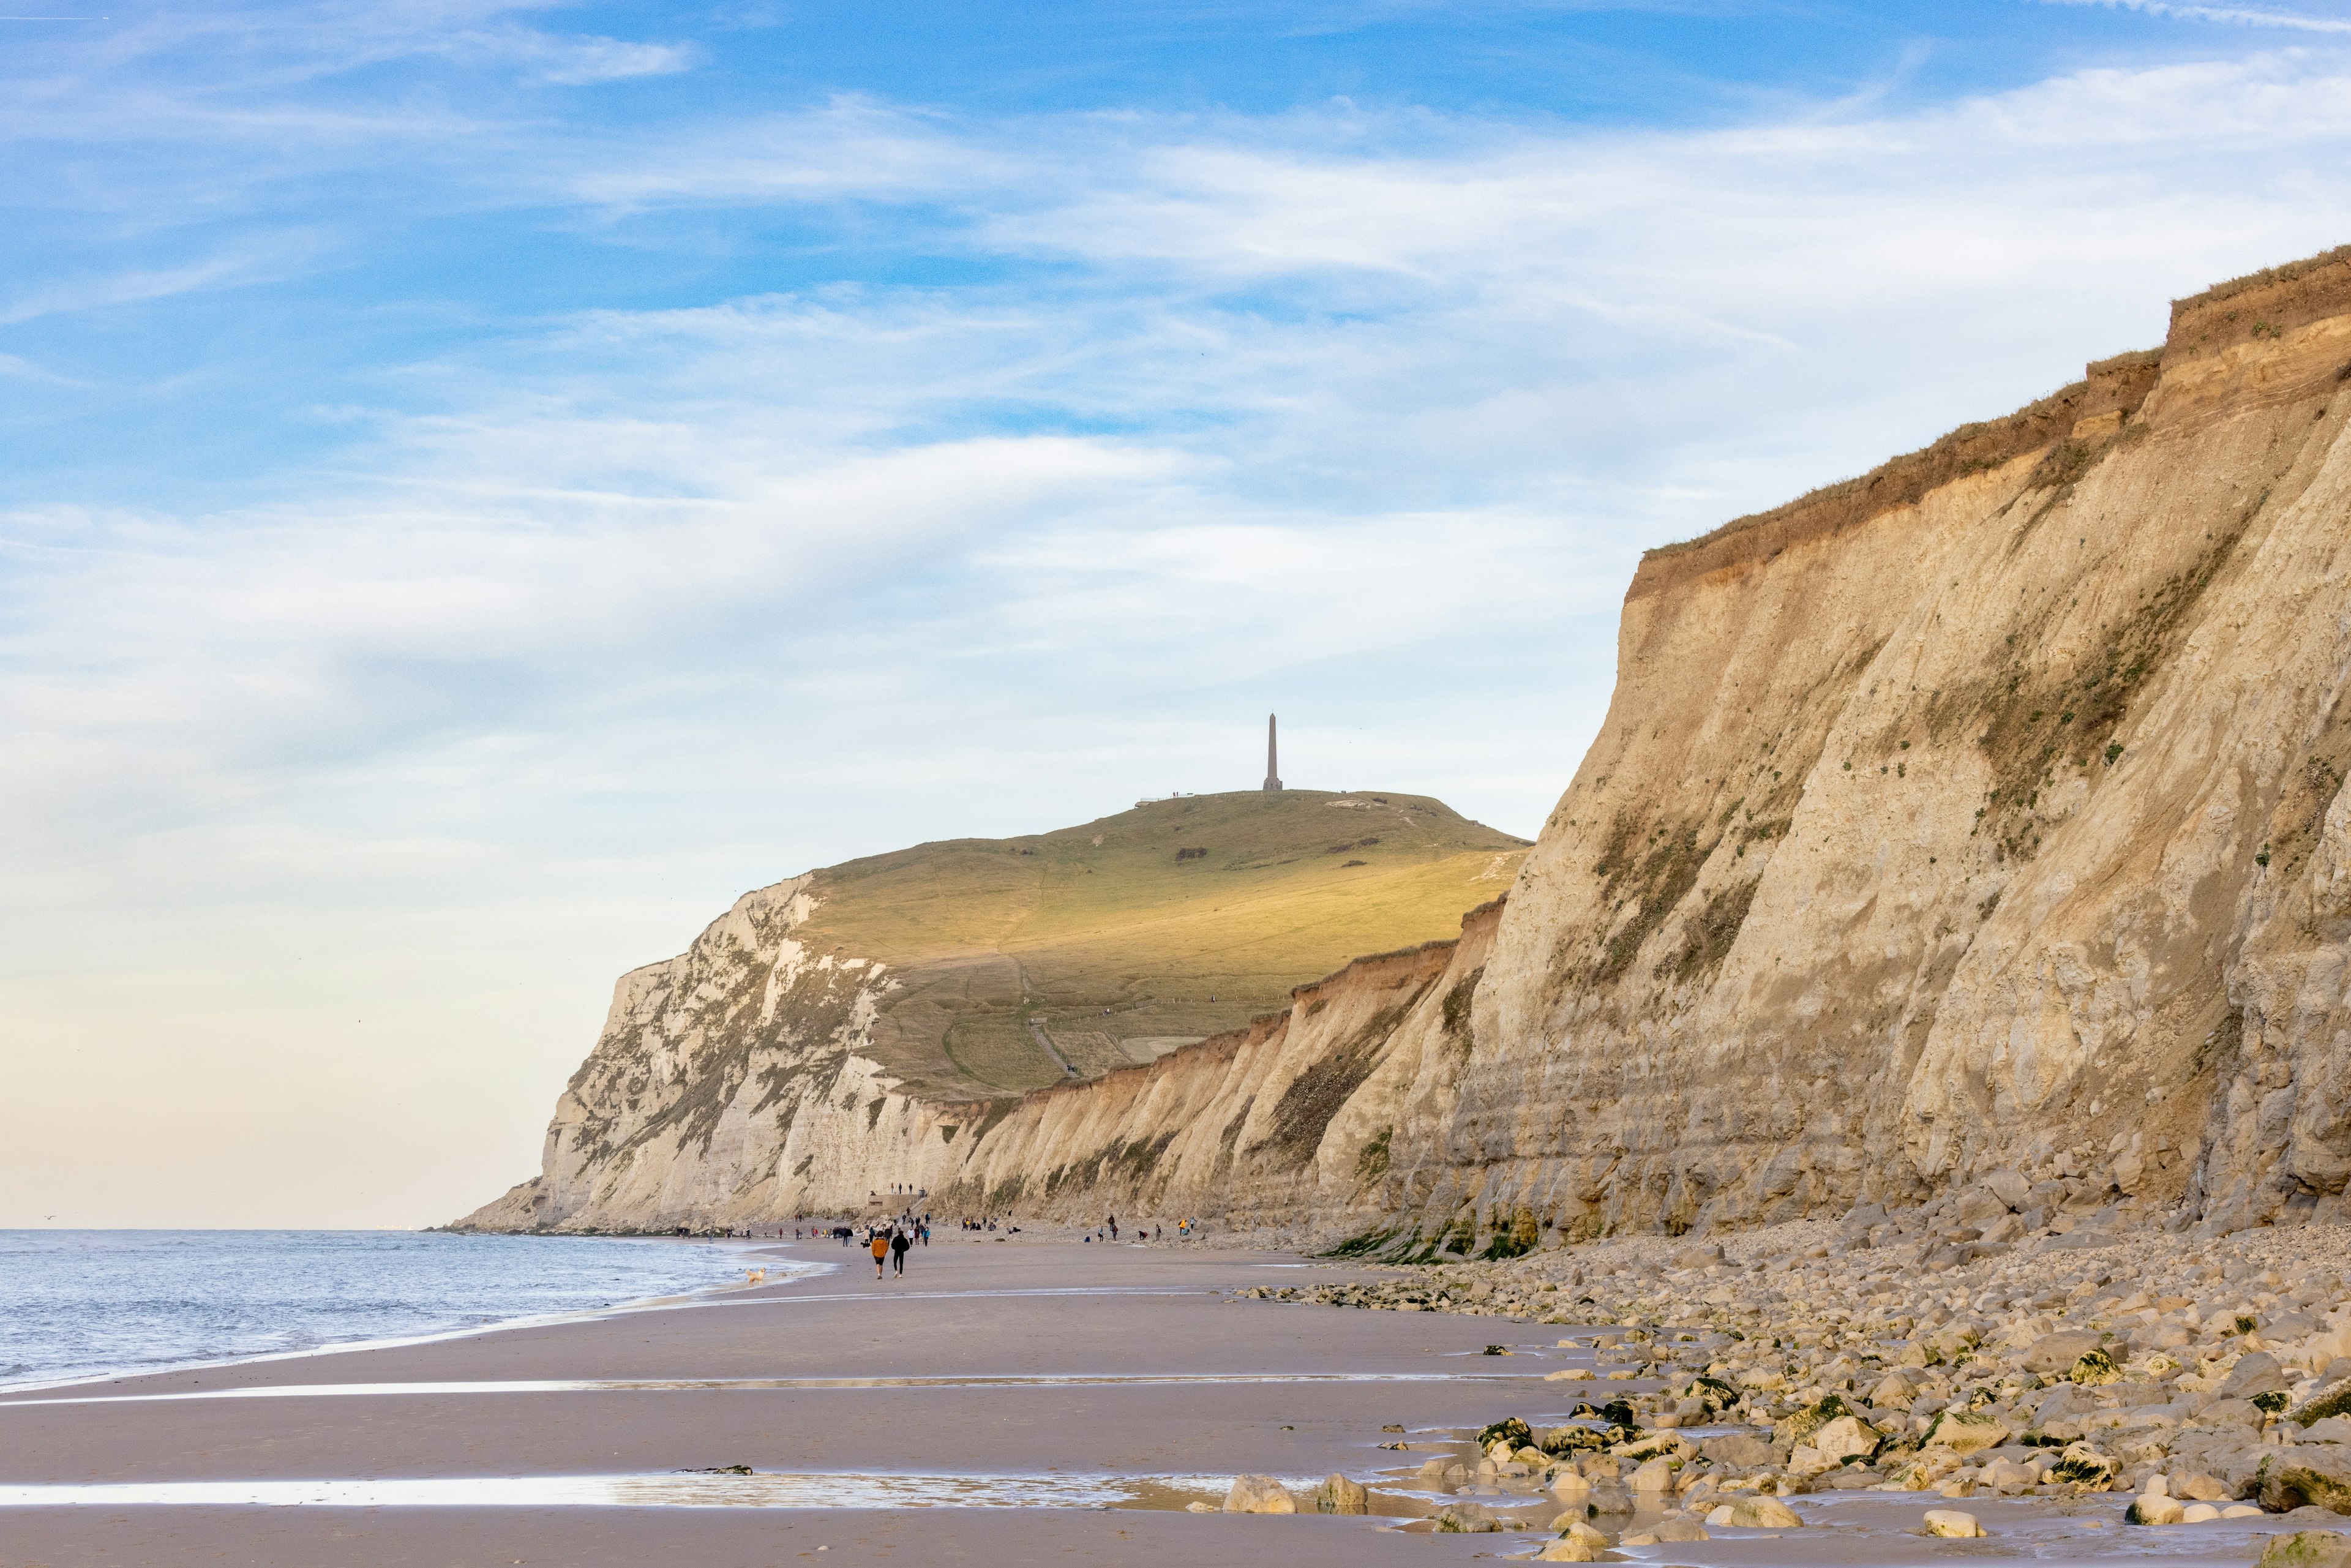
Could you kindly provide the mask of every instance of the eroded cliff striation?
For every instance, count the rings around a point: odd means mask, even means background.
[[[1475,913],[1459,940],[1357,962],[1250,1026],[1087,1083],[965,1105],[901,1094],[861,1051],[883,978],[848,957],[796,951],[792,893],[754,894],[682,959],[650,969],[616,1021],[670,1010],[661,1029],[609,1030],[558,1110],[542,1176],[475,1218],[495,1228],[758,1221],[914,1182],[942,1202],[1064,1211],[1195,1209],[1312,1223],[1387,1255],[1520,1249],[1541,1235],[1740,1225],[1913,1198],[2004,1166],[2223,1228],[2342,1212],[2351,1160],[2351,1014],[2344,1000],[2351,921],[2351,735],[2343,712],[2351,631],[2351,248],[2180,301],[2163,349],[2095,364],[2084,382],[1851,481],[1645,559],[1626,597],[1611,714],[1504,902]],[[730,1082],[679,1092],[681,997],[771,1031]]]

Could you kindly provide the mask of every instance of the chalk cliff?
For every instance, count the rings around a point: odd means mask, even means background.
[[[1504,900],[1472,913],[1460,938],[1360,961],[1296,992],[1286,1010],[1086,1083],[966,1104],[895,1091],[858,1047],[886,983],[868,966],[794,949],[795,884],[754,894],[615,1011],[649,1028],[608,1034],[558,1109],[542,1175],[465,1222],[496,1228],[745,1222],[850,1200],[911,1180],[946,1204],[1070,1211],[1230,1210],[1314,1224],[1389,1254],[1523,1246],[1542,1235],[1739,1225],[1919,1197],[2007,1167],[2073,1202],[2105,1197],[2222,1228],[2346,1214],[2351,1167],[2351,804],[2345,691],[2351,656],[2351,247],[2178,302],[2163,348],[2093,365],[2083,382],[1853,480],[1645,559],[1626,595],[1611,714]],[[655,1019],[691,997],[790,1019],[791,1046],[722,1094],[679,1082]],[[648,1095],[693,1096],[696,1160],[611,1138]],[[779,1159],[749,1158],[761,1122],[781,1129]]]

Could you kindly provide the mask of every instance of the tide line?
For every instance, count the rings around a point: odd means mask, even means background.
[[[663,1379],[495,1380],[271,1385],[158,1393],[37,1398],[0,1402],[0,1411],[32,1407],[286,1398],[329,1398],[402,1396],[472,1396],[587,1393],[806,1391],[910,1388],[985,1388],[1210,1385],[1214,1386],[1337,1384],[1509,1383],[1538,1379],[1535,1373],[1297,1372],[1208,1374],[1062,1374],[846,1377]]]

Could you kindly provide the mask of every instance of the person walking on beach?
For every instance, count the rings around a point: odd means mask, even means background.
[[[902,1278],[904,1273],[905,1256],[911,1246],[910,1237],[904,1229],[893,1231],[889,1245],[893,1255],[893,1271]]]
[[[885,1259],[889,1249],[889,1239],[878,1227],[872,1234],[870,1246],[876,1270],[877,1281],[883,1277]]]

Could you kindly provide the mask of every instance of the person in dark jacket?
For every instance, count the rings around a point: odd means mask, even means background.
[[[902,1228],[893,1230],[890,1245],[895,1272],[903,1277],[906,1254],[912,1243],[906,1231]]]

